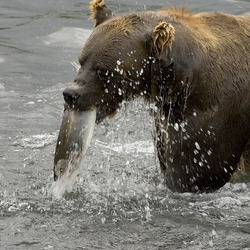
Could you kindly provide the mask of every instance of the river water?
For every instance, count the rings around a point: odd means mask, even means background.
[[[228,184],[217,192],[208,194],[180,194],[171,192],[162,185],[158,162],[155,156],[152,137],[153,129],[149,108],[139,100],[129,105],[125,105],[114,119],[103,123],[96,127],[93,140],[74,184],[70,186],[60,199],[52,194],[53,174],[53,157],[58,130],[61,122],[63,105],[62,91],[74,77],[76,73],[72,64],[76,63],[84,42],[88,36],[93,25],[88,16],[88,1],[84,0],[67,1],[63,0],[1,0],[0,7],[0,149],[0,249],[45,249],[128,249],[132,250],[145,249],[153,250],[168,249],[250,249],[250,183],[242,183]],[[186,3],[192,11],[222,11],[235,14],[250,14],[250,1],[202,0],[179,0],[175,3],[178,7]],[[172,1],[154,0],[136,1],[118,0],[108,2],[117,15],[135,10],[156,9],[166,5]]]

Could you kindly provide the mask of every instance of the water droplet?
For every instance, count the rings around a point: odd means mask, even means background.
[[[122,93],[122,91],[119,87],[118,89],[118,93],[121,97]]]
[[[212,233],[213,238],[214,237],[218,237],[218,236],[215,230],[213,228]]]
[[[194,154],[197,155],[199,153],[198,150],[194,150]]]
[[[198,142],[195,142],[195,146],[197,150],[201,150],[200,146]]]
[[[179,131],[179,127],[178,123],[175,123],[174,125],[174,129],[178,132]]]

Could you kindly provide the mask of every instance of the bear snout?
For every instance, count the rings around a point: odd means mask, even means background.
[[[71,106],[74,106],[77,102],[80,96],[80,94],[79,94],[77,89],[70,88],[66,88],[63,92],[63,94],[65,102]]]

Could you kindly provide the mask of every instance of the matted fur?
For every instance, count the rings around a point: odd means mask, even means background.
[[[111,17],[113,16],[113,15],[112,11],[108,9],[104,1],[105,0],[94,0],[89,4],[91,13],[90,18],[94,20],[95,20],[95,26],[96,26],[107,20]]]
[[[172,43],[174,39],[174,35],[175,31],[174,27],[170,24],[165,22],[160,22],[155,28],[153,32],[153,42],[158,54],[159,54],[159,58],[161,58],[164,51],[164,48],[171,49]]]

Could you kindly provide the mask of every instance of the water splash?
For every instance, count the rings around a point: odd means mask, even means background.
[[[56,182],[53,182],[53,183],[50,190],[52,195],[57,199],[61,199],[63,196],[66,190],[70,192],[73,190],[73,187],[76,180],[77,172],[78,171],[72,170],[75,168],[70,162],[66,170],[66,171],[63,176],[59,178]]]
[[[49,145],[54,144],[57,138],[58,132],[51,132],[53,133],[48,133],[33,135],[29,137],[25,137],[17,138],[13,143],[14,146],[21,146],[22,148],[37,149],[43,148]]]

